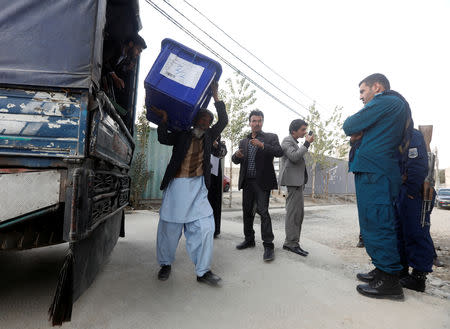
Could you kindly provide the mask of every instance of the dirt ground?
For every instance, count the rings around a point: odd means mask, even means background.
[[[358,241],[359,230],[356,207],[354,203],[346,203],[341,200],[334,200],[335,205],[324,205],[325,200],[315,200],[309,199],[306,201],[305,214],[305,219],[302,228],[302,237],[312,240],[318,243],[323,244],[336,251],[347,263],[347,272],[350,273],[361,270],[361,267],[370,270],[372,267],[365,249],[355,247]],[[450,299],[450,210],[434,209],[431,218],[432,223],[431,232],[439,259],[445,264],[445,267],[433,267],[433,273],[428,275],[428,284],[426,293]],[[272,208],[271,215],[274,227],[281,231],[284,229],[284,219],[285,213],[283,208]],[[238,212],[233,212],[230,214],[225,213],[225,218],[236,221],[241,221],[242,215]],[[281,203],[282,199],[277,201]]]
[[[405,302],[370,299],[358,294],[355,288],[358,283],[355,276],[359,271],[371,269],[371,265],[364,249],[356,248],[358,230],[355,204],[320,205],[307,201],[301,241],[302,247],[311,253],[305,258],[282,250],[284,235],[284,210],[281,202],[271,209],[275,238],[275,260],[269,264],[262,261],[263,249],[259,236],[259,224],[254,224],[258,242],[255,248],[239,251],[234,247],[243,240],[241,210],[233,209],[223,212],[222,231],[220,237],[215,240],[212,270],[223,278],[222,286],[214,288],[196,282],[192,263],[186,254],[184,237],[180,241],[170,279],[162,283],[156,277],[158,266],[155,253],[158,216],[157,211],[134,211],[127,214],[126,237],[119,240],[110,258],[92,285],[75,303],[71,323],[63,324],[63,328],[108,328],[177,329],[244,328],[273,329],[296,328],[336,328],[395,329],[450,328],[450,283],[436,271],[431,275],[425,294],[405,290]],[[47,310],[51,300],[67,244],[22,252],[0,253],[0,284],[0,328],[15,329],[48,328]],[[449,211],[440,210],[434,212],[432,233],[437,241],[447,241],[450,234]]]
[[[306,212],[310,218],[304,220],[310,223],[303,226],[303,234],[340,251],[346,260],[358,259],[362,263],[368,258],[363,249],[354,248],[357,243],[359,231],[357,213],[355,207],[355,196],[349,196],[336,196],[312,198],[311,196],[305,196],[305,204]],[[428,282],[432,282],[437,287],[446,287],[445,281],[450,284],[450,209],[442,209],[434,208],[431,218],[431,233],[439,260],[444,263],[445,267],[433,267],[433,273],[428,276]],[[222,210],[225,218],[237,221],[242,221],[240,212],[242,201],[242,191],[233,190],[231,206],[229,192],[224,193]],[[273,213],[272,219],[279,229],[284,229],[284,215],[285,199],[282,192],[272,191],[270,201],[270,207]],[[321,206],[344,206],[347,205],[351,207],[337,207],[339,214],[330,217],[328,208],[321,208]],[[154,202],[150,208],[156,211],[159,207],[159,202]],[[226,215],[230,211],[234,215]],[[448,290],[450,293],[450,285]]]

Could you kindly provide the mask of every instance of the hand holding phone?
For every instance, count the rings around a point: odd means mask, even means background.
[[[305,136],[305,140],[310,143],[311,143],[315,140],[314,139],[313,131],[309,131],[309,133]]]

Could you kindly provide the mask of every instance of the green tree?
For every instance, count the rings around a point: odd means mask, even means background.
[[[439,169],[438,173],[439,172],[438,176],[439,174],[439,180],[440,184],[444,184],[446,183],[445,178],[445,169]]]
[[[348,142],[342,128],[343,123],[342,116],[342,107],[335,107],[331,115],[327,119],[322,118],[314,103],[314,104],[309,107],[309,112],[306,120],[309,124],[310,129],[314,131],[314,142],[310,145],[309,159],[309,163],[312,167],[312,198],[316,197],[315,184],[316,169],[319,167],[328,173],[325,177],[326,195],[328,195],[328,183],[329,169],[335,165],[334,161],[330,157],[338,158],[342,159],[347,155],[349,147]]]
[[[232,190],[231,188],[233,180],[231,155],[236,151],[240,140],[245,136],[245,129],[248,125],[248,108],[256,102],[255,91],[254,89],[250,89],[250,85],[244,77],[243,77],[237,73],[236,74],[234,79],[228,78],[225,82],[225,88],[220,90],[219,94],[221,98],[225,103],[229,119],[229,122],[222,134],[223,138],[228,141],[229,146],[230,164],[230,176],[229,205],[231,208],[232,196]]]
[[[143,193],[152,175],[148,170],[148,167],[146,159],[146,154],[150,130],[150,126],[145,114],[145,106],[143,111],[139,114],[135,130],[136,151],[134,155],[130,170],[131,184],[130,202],[134,207],[138,207],[141,202]]]

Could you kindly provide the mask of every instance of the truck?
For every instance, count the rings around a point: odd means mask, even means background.
[[[0,34],[3,46],[0,56],[0,251],[23,250],[61,244],[68,244],[67,255],[62,265],[54,298],[48,311],[53,325],[59,325],[71,319],[72,305],[90,285],[115,246],[119,237],[125,234],[125,207],[129,204],[130,186],[129,172],[135,145],[133,139],[139,60],[139,55],[127,67],[127,76],[123,78],[124,86],[119,101],[108,73],[104,70],[105,54],[141,29],[138,0],[23,0],[19,1],[3,1],[0,13]]]

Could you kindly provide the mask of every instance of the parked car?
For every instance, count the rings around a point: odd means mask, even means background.
[[[438,208],[450,208],[450,188],[442,188],[438,190],[436,198],[436,204]]]
[[[230,188],[230,182],[231,184],[230,178],[225,175],[223,175],[223,192],[228,192]]]

